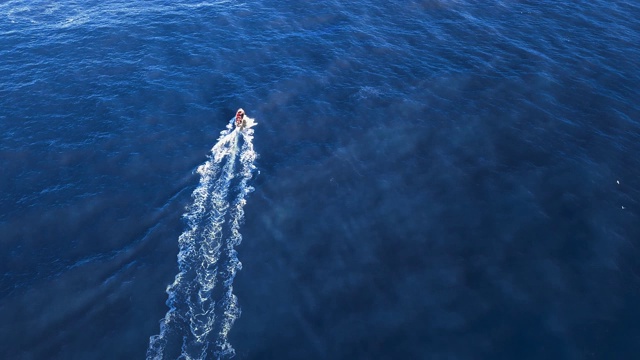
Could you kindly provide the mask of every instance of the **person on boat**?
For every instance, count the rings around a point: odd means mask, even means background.
[[[237,110],[235,121],[236,126],[241,128],[245,126],[244,119],[245,113],[243,109],[241,108]]]

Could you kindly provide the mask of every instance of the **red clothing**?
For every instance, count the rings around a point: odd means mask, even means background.
[[[240,109],[239,109],[236,114],[235,122],[238,127],[242,126],[243,125],[244,115],[245,115],[244,110]]]

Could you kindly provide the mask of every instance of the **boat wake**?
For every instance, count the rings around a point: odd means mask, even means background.
[[[207,161],[196,169],[200,175],[200,183],[192,194],[193,201],[184,216],[188,227],[179,237],[178,272],[173,283],[167,287],[169,310],[160,323],[160,333],[151,337],[146,359],[204,359],[208,357],[219,359],[234,357],[235,353],[227,338],[233,324],[240,314],[237,299],[233,292],[233,280],[241,265],[235,248],[241,241],[240,227],[244,220],[245,197],[254,190],[248,183],[255,168],[256,153],[253,148],[253,119],[245,117],[247,125],[241,130],[233,127],[233,121],[222,132]]]

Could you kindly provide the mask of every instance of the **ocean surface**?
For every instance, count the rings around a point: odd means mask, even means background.
[[[640,4],[636,1],[463,0],[251,1],[0,0],[0,359],[431,359],[640,359]],[[240,130],[229,124],[240,106],[257,125]]]

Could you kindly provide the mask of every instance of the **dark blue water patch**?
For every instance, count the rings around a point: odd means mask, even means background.
[[[318,233],[321,224],[352,222],[358,217],[366,219],[354,238],[367,240],[346,250],[355,263],[368,257],[359,251],[364,246],[370,250],[372,239],[388,239],[388,247],[381,246],[375,259],[387,266],[384,275],[405,268],[409,275],[448,255],[462,266],[475,297],[498,308],[513,307],[506,314],[484,307],[462,311],[442,320],[442,326],[467,329],[493,328],[489,339],[473,341],[473,352],[498,357],[516,353],[523,356],[599,356],[601,349],[579,350],[587,342],[582,335],[568,336],[585,323],[595,324],[615,316],[619,306],[607,303],[608,295],[600,295],[600,281],[611,285],[603,294],[621,293],[625,285],[616,275],[618,267],[629,259],[623,255],[638,228],[632,224],[637,210],[621,205],[629,199],[614,178],[623,177],[634,183],[635,170],[625,167],[627,152],[620,152],[619,144],[606,141],[613,132],[628,146],[638,129],[629,130],[620,118],[598,132],[591,125],[608,116],[615,105],[609,98],[584,92],[590,101],[575,98],[559,101],[516,83],[501,90],[485,79],[486,88],[470,86],[469,90],[450,89],[448,94],[475,94],[457,107],[440,100],[438,110],[449,109],[427,128],[400,121],[390,122],[389,128],[370,128],[364,140],[360,131],[348,133],[362,149],[355,154],[338,150],[333,154],[344,162],[342,167],[319,166],[317,172],[305,167],[303,185],[288,181],[282,194],[265,205],[275,214],[266,218],[282,218],[291,207],[309,213],[314,222],[291,222],[289,232],[307,240],[317,239],[314,245],[286,244],[276,241],[282,237],[283,228],[267,220],[262,226],[272,229],[275,246],[295,247],[286,255],[266,255],[274,258],[304,259],[304,266],[294,268],[290,283],[308,293],[294,302],[309,312],[308,316],[291,315],[291,320],[303,333],[308,342],[333,343],[339,316],[363,310],[368,315],[366,302],[355,300],[364,292],[356,287],[345,296],[338,290],[325,298],[319,289],[343,274],[357,274],[358,264],[333,263],[340,255],[330,249],[349,240],[347,230],[327,226],[326,231]],[[420,339],[441,339],[433,332],[430,314],[443,313],[441,309],[429,311],[409,332],[421,334]],[[543,320],[536,319],[536,312],[568,303],[574,310],[553,311]],[[425,347],[400,350],[386,343],[389,356],[396,353],[419,354]],[[291,193],[302,186],[326,195],[339,191],[340,195],[323,199],[302,191]],[[373,285],[368,298],[381,297],[385,290]],[[496,101],[478,110],[473,98]],[[293,169],[284,171],[283,179],[299,178],[300,174]],[[327,346],[319,345],[310,350],[321,359]],[[266,260],[267,270],[278,271],[283,265]],[[449,353],[458,343],[444,343],[441,353]],[[468,328],[458,324],[468,317],[477,319]],[[424,253],[415,252],[417,244],[430,243]],[[350,271],[336,270],[328,276],[323,269],[349,267]],[[458,333],[447,333],[446,339],[467,339]],[[588,318],[589,308],[601,315],[597,320]],[[443,293],[439,288],[424,294],[424,298]],[[372,276],[375,270],[365,267],[362,276]],[[349,327],[341,335],[357,333],[357,328]],[[539,352],[520,352],[537,344]],[[271,354],[274,348],[266,348],[257,354]],[[365,194],[357,190],[364,188],[377,190]],[[494,290],[503,293],[498,299],[491,296]],[[313,266],[308,266],[309,259],[321,259]],[[333,202],[339,203],[342,211],[328,205]],[[341,348],[342,357],[354,355]],[[370,318],[364,314],[359,319],[366,323]],[[393,314],[411,311],[404,307]],[[347,298],[358,304],[350,307]],[[403,114],[401,106],[392,107]],[[287,204],[278,209],[276,202]]]
[[[310,348],[306,354],[320,358],[378,354],[416,356],[425,352],[447,354],[465,344],[469,352],[457,352],[459,357],[484,356],[581,356],[583,345],[582,335],[570,335],[586,323],[598,323],[617,314],[618,306],[607,302],[610,293],[620,294],[625,285],[617,276],[617,265],[626,262],[623,253],[628,246],[619,234],[601,231],[605,228],[628,229],[631,223],[608,197],[616,193],[614,184],[599,190],[599,182],[589,178],[592,169],[572,160],[549,157],[549,163],[510,171],[490,162],[464,163],[464,146],[421,161],[410,155],[412,146],[394,144],[386,154],[395,167],[384,161],[371,161],[381,141],[361,141],[356,155],[338,152],[331,164],[306,169],[302,184],[291,181],[282,184],[287,190],[263,205],[270,213],[252,213],[261,220],[260,233],[267,231],[268,247],[250,243],[264,250],[257,265],[245,265],[252,291],[258,291],[267,308],[277,307],[278,322],[286,324],[278,334],[278,339],[296,337],[293,325]],[[410,175],[393,174],[398,164],[417,163]],[[285,283],[274,284],[269,275],[252,273],[254,267],[278,279],[278,273],[289,274]],[[292,211],[308,213],[313,222],[297,221],[288,215]],[[272,354],[277,345],[271,347],[269,338],[254,356]],[[276,292],[292,293],[291,298],[269,297],[269,289],[293,288]],[[419,137],[406,136],[403,143],[421,144]],[[261,318],[270,315],[254,313],[253,303],[245,313]],[[286,233],[296,234],[302,241],[286,241]],[[343,341],[345,345],[333,351],[330,345]],[[284,171],[283,178],[295,178],[290,171]],[[588,308],[600,315],[591,320]],[[255,283],[270,283],[261,291]],[[379,191],[361,193],[362,187]],[[616,239],[606,246],[602,239]],[[468,144],[469,151],[482,148]],[[539,350],[525,352],[528,346]],[[351,163],[350,156],[361,161]],[[249,289],[239,289],[240,296]],[[436,148],[446,151],[440,143]]]

